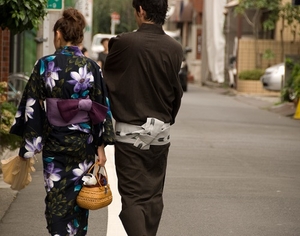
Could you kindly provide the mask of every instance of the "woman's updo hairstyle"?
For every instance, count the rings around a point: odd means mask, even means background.
[[[83,42],[84,33],[84,29],[86,26],[86,24],[84,16],[77,10],[73,8],[70,8],[63,11],[63,17],[60,18],[55,24],[53,28],[54,33],[58,30],[61,32],[62,36],[66,42],[70,42],[74,45],[78,45]]]

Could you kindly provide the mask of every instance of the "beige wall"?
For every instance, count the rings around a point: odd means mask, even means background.
[[[283,40],[286,41],[290,42],[295,41],[300,41],[300,37],[299,33],[300,32],[300,28],[299,24],[296,24],[296,30],[298,33],[295,34],[295,38],[293,35],[291,31],[292,31],[292,27],[285,27],[281,26],[283,25],[282,19],[280,18],[276,25],[275,37],[275,41],[276,40],[280,41],[281,39],[281,32],[283,29]],[[282,0],[282,5],[285,5],[286,3],[290,3],[293,1],[291,0]],[[288,26],[287,25],[287,22],[285,20],[284,25]]]
[[[259,55],[258,56],[258,63],[262,69],[266,69],[268,66],[283,62],[282,55],[282,49],[280,41],[268,40],[258,40]],[[239,45],[237,67],[238,73],[245,70],[250,70],[255,68],[255,60],[254,39],[239,39]],[[300,55],[300,43],[298,42],[296,43],[284,42],[284,55]],[[262,58],[263,53],[269,48],[274,54],[274,59],[269,60]]]
[[[300,55],[300,35],[296,33],[296,37],[294,38],[291,32],[291,27],[282,28],[282,20],[280,19],[277,23],[276,27],[275,36],[275,40],[258,40],[258,44],[259,52],[257,56],[258,63],[262,69],[266,69],[268,66],[276,64],[284,61],[284,55]],[[245,70],[250,70],[255,68],[255,59],[254,40],[250,38],[241,38],[239,41],[237,67],[238,73]],[[274,58],[270,60],[264,59],[263,56],[264,52],[269,49],[274,53]],[[282,0],[282,4],[291,3],[291,0]],[[283,42],[281,42],[281,31],[283,28]],[[300,33],[300,26],[298,23],[296,30]],[[287,25],[286,21],[284,25]]]

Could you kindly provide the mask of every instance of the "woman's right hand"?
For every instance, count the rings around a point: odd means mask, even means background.
[[[107,160],[105,153],[104,147],[104,143],[103,145],[99,146],[97,150],[98,158],[97,163],[101,166],[105,166],[105,164]]]

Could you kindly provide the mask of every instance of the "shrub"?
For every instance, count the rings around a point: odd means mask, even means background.
[[[285,62],[286,67],[288,72],[289,70],[290,72],[291,73],[286,73],[286,80],[285,85],[282,91],[281,98],[282,96],[283,101],[292,101],[297,100],[300,96],[300,64],[299,59],[297,59],[287,58]]]
[[[260,78],[264,73],[264,71],[260,69],[255,69],[251,70],[247,70],[240,72],[238,78],[241,80],[260,80]]]
[[[10,128],[14,121],[14,116],[16,112],[17,108],[16,107],[13,103],[10,103],[6,102],[6,97],[5,93],[7,89],[7,83],[5,82],[0,82],[0,141],[1,139],[0,148],[0,154],[4,149],[8,148],[12,150],[16,149],[19,145],[20,143],[20,139],[18,136],[10,134],[9,132]]]

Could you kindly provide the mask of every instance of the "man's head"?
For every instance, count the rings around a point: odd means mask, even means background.
[[[105,51],[109,50],[108,49],[108,46],[109,38],[103,38],[101,41],[102,46],[103,44],[104,50]]]
[[[144,22],[149,22],[162,25],[165,23],[165,20],[168,9],[168,0],[133,0],[132,3],[133,8],[135,8],[136,14],[139,17],[143,16],[141,17],[146,21]]]

